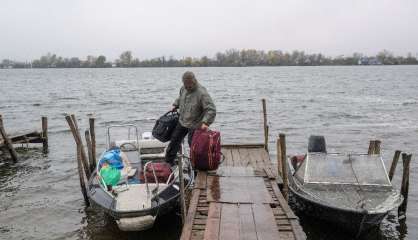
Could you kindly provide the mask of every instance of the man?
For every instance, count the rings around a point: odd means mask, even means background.
[[[194,130],[198,128],[207,129],[209,125],[213,123],[216,115],[216,108],[210,96],[205,88],[198,83],[193,72],[187,71],[182,76],[183,85],[180,90],[179,96],[173,104],[172,111],[178,109],[179,115],[179,121],[171,137],[165,156],[166,160],[169,164],[174,165],[174,161],[180,148],[183,139],[188,133],[188,142],[190,147]]]

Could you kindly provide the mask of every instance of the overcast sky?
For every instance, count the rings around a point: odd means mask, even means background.
[[[111,60],[118,57],[123,50],[132,50],[134,56],[141,59],[160,56],[214,56],[216,52],[232,48],[241,49],[253,48],[263,50],[278,49],[286,51],[303,50],[310,54],[319,52],[332,56],[357,52],[374,54],[383,49],[387,49],[398,55],[405,55],[409,52],[418,53],[418,0],[243,0],[150,0],[146,1],[131,0],[0,0],[0,59],[30,60],[50,52],[65,57],[79,57],[83,59],[88,55],[105,55]]]

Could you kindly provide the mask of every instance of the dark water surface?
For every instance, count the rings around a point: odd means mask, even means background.
[[[119,231],[116,225],[99,211],[85,207],[80,191],[75,158],[75,144],[64,118],[64,113],[75,113],[82,128],[88,127],[87,114],[92,113],[97,117],[97,131],[98,151],[103,150],[105,142],[105,125],[134,123],[143,131],[149,131],[157,117],[168,110],[178,93],[181,75],[187,69],[177,68],[158,68],[154,69],[56,69],[34,70],[0,70],[0,112],[3,116],[6,129],[12,134],[36,129],[40,130],[41,114],[49,117],[49,154],[43,155],[39,149],[21,154],[22,158],[16,165],[10,161],[0,162],[0,239],[177,239],[180,233],[178,216],[174,213],[161,221],[155,229],[142,233],[124,233]],[[275,153],[275,138],[279,132],[287,133],[288,154],[306,152],[308,135],[313,134],[325,135],[329,152],[366,152],[369,139],[382,139],[382,152],[388,167],[395,149],[399,149],[414,154],[411,166],[409,203],[406,225],[399,225],[395,212],[385,219],[379,231],[367,239],[418,239],[418,191],[416,185],[418,178],[418,164],[415,160],[418,152],[418,66],[356,66],[351,67],[278,67],[236,68],[194,68],[197,77],[211,94],[217,106],[218,114],[213,127],[222,131],[223,142],[247,143],[263,141],[261,98],[267,98],[268,118],[270,129],[270,152]],[[346,239],[338,230],[305,218],[301,218],[309,239]],[[400,164],[394,182],[399,189],[401,169]]]

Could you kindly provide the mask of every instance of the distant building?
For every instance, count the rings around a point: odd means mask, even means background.
[[[382,65],[382,63],[375,57],[361,57],[358,61],[358,65]]]

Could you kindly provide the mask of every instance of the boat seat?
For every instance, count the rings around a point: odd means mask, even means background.
[[[164,153],[148,154],[141,154],[140,157],[141,160],[147,159],[151,160],[160,159],[164,159],[165,157],[165,151]]]
[[[164,143],[159,141],[160,140],[154,139],[149,139],[145,140],[139,140],[138,145],[140,149],[143,148],[164,148],[168,146],[168,142]]]
[[[146,184],[130,184],[128,185],[121,185],[114,187],[114,191],[117,193],[116,200],[115,211],[137,211],[146,209],[151,208],[151,198],[152,194],[147,194]],[[158,193],[164,190],[168,185],[160,183],[159,186]],[[155,188],[157,184],[153,183],[148,184],[150,192]]]

